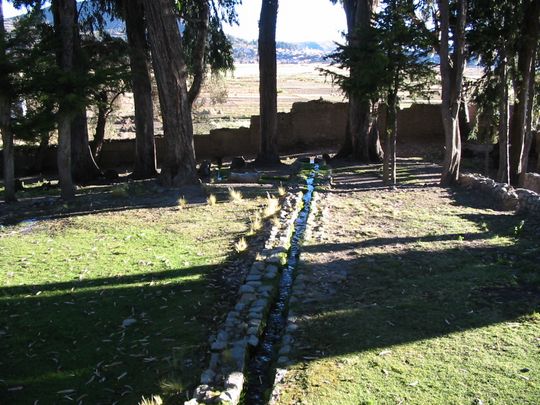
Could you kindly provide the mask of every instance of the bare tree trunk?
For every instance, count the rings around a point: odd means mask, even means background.
[[[519,184],[523,180],[527,169],[524,165],[528,156],[526,156],[527,127],[530,127],[529,119],[533,116],[528,113],[529,109],[530,93],[532,86],[532,81],[534,80],[535,56],[537,49],[539,32],[540,4],[537,0],[527,0],[525,7],[523,27],[518,55],[518,77],[515,83],[515,91],[517,102],[514,106],[513,118],[511,128],[511,163],[510,167],[511,179],[512,184]]]
[[[98,177],[102,174],[92,154],[89,141],[86,109],[82,109],[77,112],[71,124],[71,150],[72,172],[73,178],[75,182],[85,183]]]
[[[3,159],[4,191],[4,201],[9,202],[16,201],[14,179],[14,158],[13,135],[11,128],[11,103],[9,95],[5,94],[0,94],[0,130],[2,134],[3,150]],[[6,33],[4,25],[3,5],[0,1],[0,58],[6,58]],[[0,78],[2,82],[7,81],[1,85],[9,86],[8,77]]]
[[[95,160],[99,160],[105,137],[105,131],[108,112],[107,99],[107,92],[103,91],[97,96],[99,97],[96,126],[94,135],[93,140],[91,144],[91,149]]]
[[[61,192],[61,197],[66,200],[74,199],[75,195],[75,189],[72,178],[71,169],[71,131],[72,115],[70,108],[64,97],[60,102],[59,110],[57,114],[58,128],[58,138],[57,161],[59,181]],[[76,14],[76,3],[72,0],[53,0],[52,5],[56,35],[59,40],[58,61],[59,66],[64,74],[69,74],[73,69],[73,44],[75,33],[74,23]]]
[[[143,3],[147,21],[155,75],[157,83],[163,123],[166,146],[166,151],[159,180],[166,186],[178,186],[197,182],[196,166],[191,111],[186,83],[187,71],[182,49],[182,40],[178,25],[177,15],[174,8],[174,3],[168,0],[144,0]]]
[[[196,45],[193,54],[193,80],[190,88],[188,92],[188,98],[191,106],[199,94],[201,89],[205,74],[205,67],[204,63],[205,59],[205,52],[209,27],[209,21],[210,13],[208,0],[202,0],[198,2],[198,10],[199,14],[198,17]]]
[[[259,24],[259,37],[258,41],[259,59],[259,84],[260,106],[260,124],[261,138],[260,149],[257,158],[257,163],[275,163],[279,162],[277,131],[277,73],[276,50],[276,28],[278,8],[278,0],[262,0]]]
[[[535,75],[534,68],[536,64],[536,50],[533,55],[533,60],[532,62],[533,70],[531,74],[531,79],[529,82],[528,101],[526,121],[525,138],[525,142],[521,165],[522,169],[519,178],[519,186],[523,188],[524,182],[525,183],[529,160],[530,152],[533,140],[532,125],[533,117],[534,97]]]
[[[101,171],[98,166],[93,157],[89,142],[88,124],[86,107],[81,107],[75,113],[71,126],[71,153],[72,175],[75,182],[88,182],[102,175]],[[74,29],[73,44],[73,68],[78,74],[82,75],[86,74],[81,50],[80,35],[79,31],[77,7],[76,0],[71,0],[74,4],[73,6],[76,11],[74,16],[73,25]]]
[[[0,96],[0,129],[2,133],[3,151],[3,161],[4,193],[4,200],[7,202],[11,202],[16,201],[15,191],[14,162],[14,154],[13,133],[11,129],[11,117],[10,119],[11,112],[10,103],[6,97]]]
[[[43,133],[40,137],[40,142],[36,154],[34,161],[33,168],[34,171],[39,173],[43,171],[43,164],[47,155],[50,139],[50,133]]]
[[[462,87],[463,74],[465,63],[465,28],[467,4],[467,0],[458,0],[458,9],[456,25],[452,37],[453,41],[452,56],[449,52],[450,29],[449,0],[437,0],[439,6],[440,18],[441,41],[439,50],[442,94],[441,111],[443,126],[445,134],[445,151],[441,181],[441,185],[446,186],[456,183],[459,178],[461,151],[461,141],[459,127],[459,111]]]
[[[148,62],[148,55],[143,5],[140,0],[134,1],[123,0],[124,11],[128,44],[135,112],[136,147],[133,177],[137,179],[150,178],[157,176],[155,137],[154,133],[154,123],[152,93],[152,88]]]
[[[510,183],[509,148],[509,135],[508,131],[509,109],[508,81],[507,78],[507,64],[505,53],[502,57],[502,61],[499,67],[500,96],[499,105],[499,125],[498,129],[499,147],[499,165],[497,177],[497,181],[504,183]]]
[[[339,158],[351,155],[356,159],[363,162],[372,162],[381,160],[382,150],[377,132],[371,132],[375,121],[372,111],[373,109],[372,103],[368,101],[361,101],[359,97],[353,94],[349,95],[348,120],[344,143],[336,156]],[[358,31],[366,30],[369,26],[371,22],[372,16],[378,5],[379,0],[344,0],[343,5],[347,21],[347,39],[350,45],[354,46],[361,42]],[[354,71],[349,74],[354,75]]]
[[[385,137],[386,138],[384,155],[383,170],[383,181],[385,185],[391,186],[395,186],[397,181],[396,177],[396,154],[397,132],[397,119],[398,115],[397,98],[397,94],[390,94],[388,99],[386,127],[387,126]]]

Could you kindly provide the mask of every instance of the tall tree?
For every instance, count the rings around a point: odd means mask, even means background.
[[[57,37],[59,46],[58,53],[58,64],[62,72],[63,76],[60,100],[57,116],[58,128],[58,139],[57,160],[59,181],[61,192],[61,197],[66,200],[74,199],[75,195],[75,190],[71,170],[71,142],[72,124],[75,115],[70,102],[74,99],[72,83],[73,79],[74,45],[76,30],[75,24],[76,18],[76,4],[74,0],[52,0],[52,6],[55,26],[55,30]]]
[[[278,0],[263,0],[261,4],[261,10],[259,24],[259,37],[258,41],[259,61],[259,91],[260,113],[260,147],[257,159],[257,163],[275,163],[279,162],[277,124],[277,72],[276,49],[276,29],[278,9]]]
[[[499,148],[499,160],[497,180],[508,184],[510,171],[509,152],[510,147],[509,138],[509,106],[511,102],[509,88],[512,68],[514,64],[522,17],[521,16],[522,8],[521,1],[507,0],[477,0],[471,3],[471,19],[474,23],[468,33],[467,40],[469,44],[472,56],[480,59],[484,72],[484,76],[477,86],[476,104],[482,109],[490,109],[496,112],[495,117],[497,128]]]
[[[429,60],[428,55],[431,50],[431,34],[425,27],[415,24],[417,5],[409,0],[383,0],[381,9],[376,15],[367,32],[363,34],[364,41],[354,45],[349,44],[340,46],[331,56],[334,64],[339,66],[339,71],[346,70],[350,74],[342,74],[335,71],[325,70],[349,97],[353,96],[362,102],[382,103],[386,104],[386,128],[385,133],[386,145],[384,153],[383,175],[385,184],[392,185],[396,184],[396,153],[397,125],[400,93],[407,93],[413,97],[428,90],[433,78],[433,64]]]
[[[4,194],[4,198],[6,202],[16,201],[14,182],[14,155],[13,134],[11,126],[11,111],[12,97],[11,92],[12,86],[9,79],[11,75],[9,64],[7,60],[7,37],[4,24],[3,5],[0,1],[0,131],[2,132],[3,154]]]
[[[513,184],[523,185],[527,171],[528,157],[532,140],[532,133],[531,128],[533,116],[534,88],[536,64],[536,58],[538,50],[540,26],[540,2],[536,0],[523,0],[523,13],[522,28],[519,40],[517,58],[517,72],[514,82],[514,92],[516,96],[516,102],[510,131],[511,135],[511,180]]]
[[[197,181],[191,110],[186,82],[187,76],[187,68],[182,47],[182,39],[178,24],[178,15],[173,2],[169,0],[143,0],[149,35],[149,41],[152,53],[154,71],[158,87],[159,97],[163,122],[166,151],[161,171],[160,180],[165,186],[177,186],[189,183],[193,183]]]
[[[157,174],[153,111],[152,90],[148,62],[148,48],[146,36],[146,24],[143,7],[141,0],[130,1],[122,0],[123,6],[123,14],[125,18],[131,70],[131,77],[135,108],[135,119],[136,141],[135,164],[133,178],[151,178]]]
[[[102,174],[94,158],[90,147],[89,140],[87,112],[87,107],[86,103],[82,102],[77,104],[77,110],[74,114],[71,126],[71,155],[72,173],[74,181],[79,182],[87,182],[98,177]],[[76,0],[71,0],[74,4],[70,6],[75,9],[73,28],[74,31],[72,44],[73,48],[73,77],[74,81],[78,82],[75,87],[80,98],[84,100],[85,94],[86,81],[90,76],[88,60],[89,59],[87,54],[81,45],[81,38],[79,16]]]
[[[348,118],[344,144],[338,154],[338,157],[345,157],[351,155],[355,158],[363,162],[369,162],[380,161],[382,154],[374,116],[372,103],[364,97],[363,100],[357,95],[349,94]],[[380,0],[341,0],[346,15],[347,27],[347,44],[353,47],[357,47],[363,42],[370,41],[367,37],[374,13],[378,6]],[[351,68],[350,74],[356,76],[355,70],[359,68],[355,66]],[[330,0],[335,4],[338,0]]]
[[[461,141],[459,127],[459,114],[464,70],[466,57],[465,52],[465,33],[467,13],[467,0],[437,0],[439,10],[440,44],[438,48],[440,60],[441,88],[441,112],[445,138],[445,149],[441,185],[451,185],[459,179],[461,153]]]

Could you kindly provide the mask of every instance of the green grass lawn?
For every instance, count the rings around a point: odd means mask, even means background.
[[[221,202],[214,206],[192,204],[182,210],[175,207],[125,209],[94,214],[26,222],[0,228],[0,404],[29,403],[49,404],[76,401],[86,403],[137,403],[142,397],[157,394],[179,403],[185,399],[185,390],[196,384],[206,361],[208,336],[229,308],[226,297],[232,293],[219,279],[219,268],[233,256],[235,242],[248,231],[251,215],[264,204],[262,199],[253,198],[235,202]]]
[[[540,404],[540,260],[539,225],[510,213],[487,209],[485,197],[462,191],[452,192],[435,187],[395,191],[379,190],[328,194],[329,216],[324,240],[307,242],[302,254],[304,270],[315,273],[320,269],[347,269],[348,277],[332,298],[324,301],[294,304],[293,309],[300,318],[294,360],[283,386],[280,404]]]

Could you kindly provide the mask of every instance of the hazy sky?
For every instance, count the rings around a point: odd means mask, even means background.
[[[346,29],[345,15],[342,6],[333,4],[328,0],[280,0],[279,4],[276,40],[292,42],[298,42],[311,40],[320,41],[332,40],[337,41],[341,40],[341,32]],[[243,4],[238,9],[240,26],[236,27],[226,27],[226,33],[245,39],[256,39],[258,35],[258,23],[260,12],[261,0],[243,0]]]
[[[346,29],[346,23],[343,8],[339,5],[333,6],[329,0],[280,0],[278,16],[277,40],[292,42],[298,42],[312,40],[318,41],[341,40],[340,32]],[[238,8],[240,25],[232,27],[226,27],[226,33],[245,39],[251,40],[258,38],[258,23],[260,12],[261,0],[243,0],[243,4]],[[3,0],[4,8],[4,13],[7,18],[19,13],[7,1]]]

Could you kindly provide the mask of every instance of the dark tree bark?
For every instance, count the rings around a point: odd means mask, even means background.
[[[259,152],[257,158],[257,163],[268,164],[279,162],[277,125],[277,72],[276,49],[276,30],[278,7],[278,0],[262,0],[259,24],[259,37],[258,41],[259,61],[259,85],[260,107],[260,131],[261,139]]]
[[[200,0],[198,5],[199,9],[199,14],[197,20],[197,34],[196,45],[193,54],[193,64],[192,68],[193,74],[193,78],[191,86],[188,92],[188,98],[191,106],[198,96],[201,90],[205,75],[205,68],[204,64],[205,58],[205,53],[209,28],[209,22],[210,14],[209,5],[207,0]]]
[[[336,157],[338,158],[345,157],[352,155],[354,159],[364,162],[380,162],[382,157],[382,150],[380,144],[379,137],[374,135],[378,135],[377,131],[372,132],[373,125],[376,125],[376,120],[373,114],[373,106],[371,102],[365,101],[361,101],[359,97],[355,95],[349,95],[348,120],[344,143],[341,148]],[[347,24],[347,37],[349,45],[356,46],[361,41],[360,33],[369,27],[374,12],[378,5],[379,0],[344,0],[343,5],[346,16]],[[350,75],[355,75],[353,70]]]
[[[141,0],[133,1],[124,0],[123,2],[130,61],[132,86],[134,99],[135,112],[136,145],[133,177],[137,179],[150,178],[157,176],[156,157],[156,151],[154,133],[154,123],[152,93],[152,88],[148,62],[148,46],[146,38],[146,29],[144,17],[144,12]]]
[[[396,177],[396,162],[397,158],[396,151],[397,138],[398,118],[398,99],[397,94],[398,82],[398,78],[396,77],[394,88],[387,97],[387,112],[385,140],[385,145],[383,165],[383,181],[385,185],[391,186],[395,186],[397,181]]]
[[[93,156],[89,141],[87,118],[87,114],[85,108],[77,112],[71,124],[71,149],[72,173],[74,181],[78,183],[84,183],[92,180],[102,175],[101,171],[98,166]]]
[[[84,183],[92,180],[102,175],[101,171],[94,159],[89,142],[88,124],[86,107],[82,106],[77,110],[74,116],[71,127],[71,152],[72,174],[74,181]],[[76,0],[71,0],[74,4],[75,12],[73,24],[74,28],[73,45],[73,68],[76,73],[80,75],[86,74],[81,48]]]
[[[42,172],[43,168],[43,164],[47,156],[49,146],[50,138],[50,133],[45,133],[40,136],[40,140],[34,161],[33,167],[33,171],[38,173]]]
[[[538,46],[540,17],[540,3],[536,0],[527,0],[525,3],[523,27],[518,52],[518,72],[514,90],[517,102],[514,107],[513,117],[511,127],[511,163],[510,167],[511,177],[511,183],[521,186],[524,180],[527,169],[529,151],[527,147],[531,142],[532,101],[533,97],[532,93],[535,70],[535,58]]]
[[[174,8],[174,3],[168,0],[143,0],[149,35],[149,42],[151,48],[155,75],[157,83],[163,123],[166,146],[166,151],[159,180],[166,186],[179,186],[185,184],[197,182],[196,165],[193,138],[193,130],[191,112],[186,82],[187,70],[182,49],[182,40],[178,25],[177,15]]]
[[[9,95],[5,94],[0,94],[0,130],[2,134],[3,150],[3,159],[4,189],[4,201],[9,202],[16,201],[14,178],[14,161],[13,134],[11,128],[11,101]],[[4,25],[3,5],[0,1],[0,58],[5,60],[6,56],[6,33]],[[9,80],[5,77],[0,80]]]
[[[499,166],[497,176],[497,181],[504,183],[509,183],[510,179],[509,150],[509,125],[509,105],[508,82],[506,53],[502,49],[502,62],[498,68],[499,84],[499,104],[498,108],[499,112],[499,124],[498,128],[499,150]]]
[[[106,91],[101,91],[98,96],[98,106],[96,126],[93,140],[91,144],[91,149],[95,160],[99,160],[105,137],[105,133],[107,117],[110,110],[107,104],[108,99]]]
[[[459,126],[459,114],[465,58],[465,31],[467,0],[457,0],[458,13],[452,37],[453,44],[452,49],[452,54],[450,54],[450,23],[449,0],[436,0],[439,6],[441,38],[439,50],[442,94],[441,110],[445,139],[445,150],[441,185],[446,186],[456,183],[459,178],[461,154],[461,142]]]
[[[75,31],[76,5],[74,0],[53,0],[52,5],[55,29],[59,44],[59,48],[57,54],[58,65],[65,74],[69,74],[73,69],[73,55]],[[74,199],[75,195],[75,188],[73,182],[71,171],[71,130],[73,115],[68,104],[64,97],[59,104],[59,110],[57,114],[58,128],[58,138],[57,161],[59,181],[61,192],[61,197],[66,200]]]

